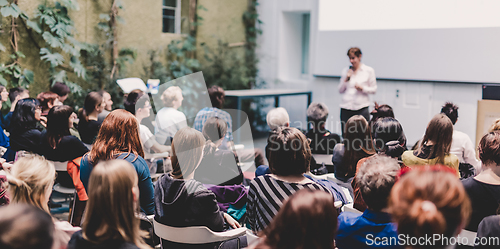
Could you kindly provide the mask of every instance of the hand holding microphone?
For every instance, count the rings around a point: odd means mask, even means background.
[[[346,81],[349,81],[350,79],[350,78],[354,72],[353,70],[353,66],[351,64],[351,67],[350,65],[346,75],[347,76]]]

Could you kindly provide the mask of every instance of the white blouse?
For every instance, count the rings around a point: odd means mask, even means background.
[[[362,108],[370,106],[370,101],[369,94],[374,94],[377,89],[376,79],[374,69],[362,63],[359,68],[352,74],[349,81],[347,81],[347,72],[350,68],[345,68],[342,73],[339,86],[339,91],[342,95],[342,99],[340,105],[341,108],[351,110],[358,110]],[[362,91],[358,91],[355,87],[357,85],[361,86],[363,89]]]

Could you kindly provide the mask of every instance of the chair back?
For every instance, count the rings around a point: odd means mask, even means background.
[[[60,171],[67,171],[67,167],[68,161],[62,162],[55,161],[51,161],[54,165],[55,166],[55,170],[59,172]]]
[[[240,236],[245,235],[247,229],[243,227],[222,232],[213,232],[208,228],[204,226],[180,227],[173,227],[166,225],[160,223],[153,219],[154,231],[157,236],[165,240],[178,243],[187,244],[204,244],[228,240],[236,238]]]

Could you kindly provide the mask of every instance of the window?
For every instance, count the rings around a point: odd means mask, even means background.
[[[167,33],[180,33],[180,0],[163,0],[162,17],[162,32]]]
[[[301,68],[301,72],[304,76],[305,75],[309,74],[309,43],[310,23],[310,14],[308,13],[302,15],[302,53]]]

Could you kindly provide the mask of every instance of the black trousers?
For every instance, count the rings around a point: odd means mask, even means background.
[[[370,114],[367,106],[358,110],[350,110],[342,108],[341,109],[340,116],[341,120],[342,136],[343,138],[344,136],[345,130],[345,125],[349,118],[353,117],[351,116],[359,115],[363,116],[367,121],[367,123],[370,119]]]

